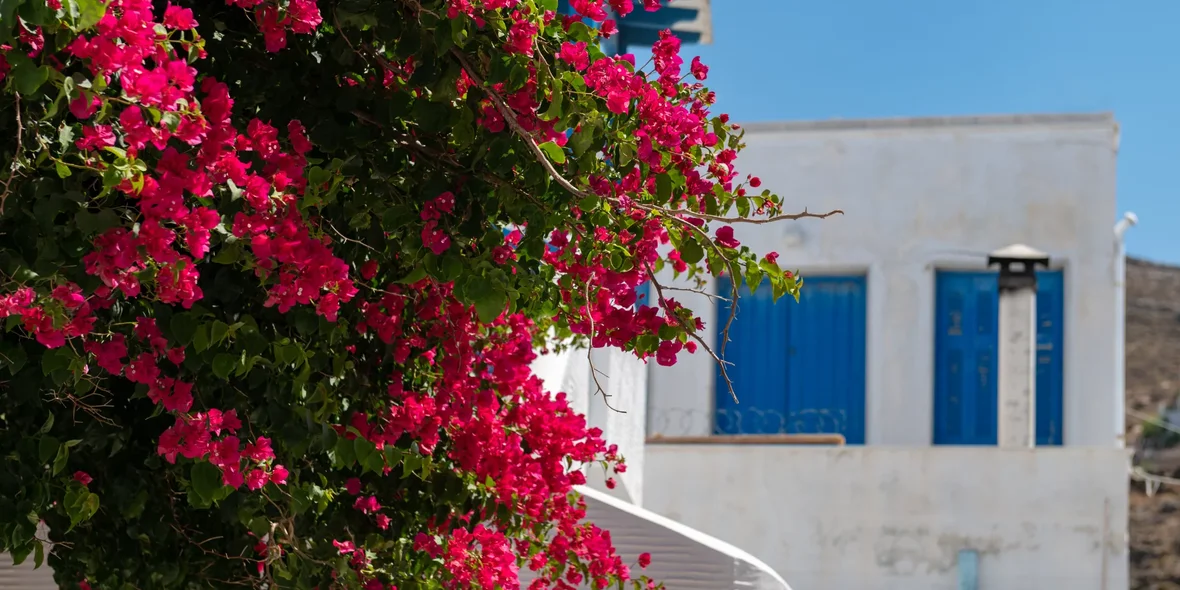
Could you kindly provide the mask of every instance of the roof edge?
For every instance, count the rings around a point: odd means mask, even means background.
[[[686,539],[736,560],[744,562],[767,576],[786,590],[791,590],[790,586],[781,575],[767,564],[746,551],[736,546],[679,522],[587,486],[580,485],[573,488],[587,499],[598,502],[666,529]]]
[[[742,123],[741,127],[750,133],[773,132],[845,131],[868,130],[898,130],[989,126],[994,127],[1038,125],[1043,126],[1055,126],[1116,125],[1113,112],[1091,113],[1002,114],[998,115],[907,117],[886,118],[810,120]]]

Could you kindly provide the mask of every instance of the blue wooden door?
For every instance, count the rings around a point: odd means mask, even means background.
[[[958,445],[995,445],[997,439],[998,380],[998,274],[994,272],[968,272],[944,271],[936,274],[934,443]],[[1060,445],[1062,440],[1063,388],[1063,276],[1061,271],[1038,272],[1037,323],[1037,445]]]
[[[863,444],[865,427],[865,350],[866,290],[864,276],[810,277],[806,278],[799,304],[786,299],[773,304],[769,285],[752,293],[743,285],[738,304],[738,311],[730,328],[725,358],[734,364],[727,368],[739,401],[735,403],[717,371],[715,431],[720,434],[842,433],[849,444]],[[731,310],[729,302],[720,301],[715,329],[720,337]],[[730,298],[731,282],[721,278],[718,293],[723,297]]]

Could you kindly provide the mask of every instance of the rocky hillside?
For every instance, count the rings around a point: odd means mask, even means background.
[[[1174,404],[1180,391],[1180,268],[1131,259],[1127,269],[1126,370],[1126,388],[1128,445],[1138,449],[1162,445],[1150,441],[1177,437],[1175,433],[1161,432],[1160,428],[1153,429],[1134,414],[1156,416],[1162,406]],[[1132,483],[1130,501],[1131,589],[1136,590],[1180,590],[1180,486],[1164,485],[1152,496],[1147,496],[1143,483]],[[1180,457],[1172,456],[1165,450],[1139,451],[1137,461],[1152,472],[1175,476],[1180,475]]]

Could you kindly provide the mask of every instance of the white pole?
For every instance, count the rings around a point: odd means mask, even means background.
[[[1114,280],[1116,302],[1115,307],[1115,329],[1113,338],[1115,342],[1114,363],[1116,381],[1113,396],[1113,411],[1114,443],[1117,448],[1123,448],[1125,444],[1125,317],[1126,310],[1125,299],[1126,252],[1125,247],[1125,232],[1139,221],[1135,213],[1127,212],[1114,228],[1115,243]]]

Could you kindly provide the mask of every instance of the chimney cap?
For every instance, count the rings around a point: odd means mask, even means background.
[[[989,254],[988,261],[989,265],[993,265],[997,264],[1004,265],[1015,262],[1022,262],[1033,265],[1048,265],[1050,258],[1048,254],[1026,245],[1022,244],[1013,244],[997,250]]]
[[[1031,288],[1035,293],[1036,285],[1036,267],[1049,265],[1049,258],[1048,254],[1022,244],[1014,244],[992,252],[988,258],[988,266],[999,265],[999,288],[1001,292]]]

